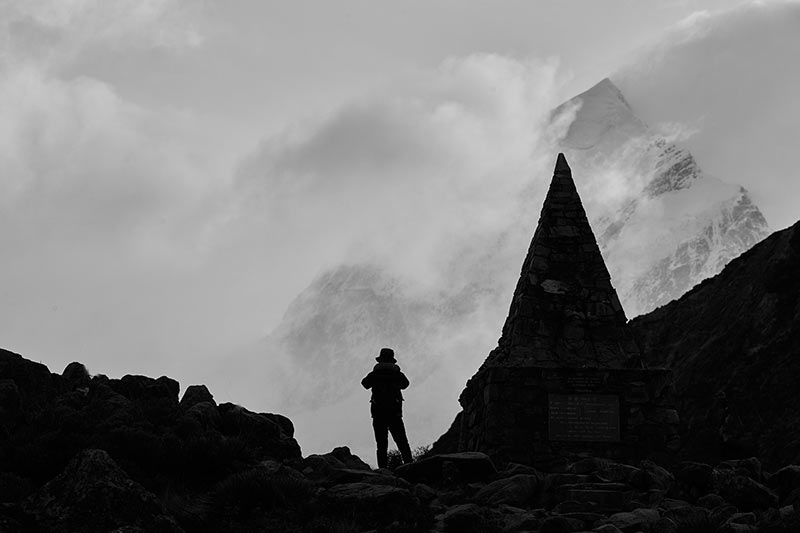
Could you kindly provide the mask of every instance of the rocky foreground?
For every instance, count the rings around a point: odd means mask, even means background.
[[[343,446],[323,455],[302,456],[290,420],[280,415],[254,412],[230,403],[217,404],[205,386],[189,386],[179,401],[179,383],[169,378],[89,376],[82,364],[72,363],[60,375],[9,351],[0,351],[0,532],[109,532],[294,531],[341,532],[385,531],[696,532],[800,531],[800,465],[791,465],[767,473],[757,458],[732,460],[713,465],[686,461],[665,468],[648,461],[629,466],[591,457],[554,465],[548,473],[520,464],[495,465],[486,455],[473,452],[429,456],[393,470],[374,470]]]

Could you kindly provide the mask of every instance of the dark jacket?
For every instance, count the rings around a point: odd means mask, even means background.
[[[393,364],[379,363],[373,369],[361,382],[362,386],[367,389],[371,389],[371,400],[373,417],[376,413],[395,414],[401,414],[403,397],[401,391],[409,386],[409,382],[398,366]]]

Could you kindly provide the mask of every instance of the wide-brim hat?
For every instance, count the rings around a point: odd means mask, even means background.
[[[389,348],[382,348],[379,355],[376,359],[376,361],[386,363],[395,363],[396,361],[393,350]]]

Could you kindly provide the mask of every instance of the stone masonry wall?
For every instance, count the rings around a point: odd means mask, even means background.
[[[463,409],[458,449],[484,452],[500,463],[509,462],[542,465],[565,458],[593,456],[631,462],[647,458],[663,464],[671,462],[673,453],[679,447],[678,427],[679,419],[675,406],[671,372],[663,369],[591,369],[528,367],[505,368],[495,367],[484,369],[471,379],[460,399]],[[570,395],[613,395],[619,399],[619,442],[559,441],[549,439],[549,394]]]

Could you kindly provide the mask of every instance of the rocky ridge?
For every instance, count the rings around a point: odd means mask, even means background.
[[[430,455],[398,468],[374,470],[343,446],[325,454],[302,456],[289,420],[279,415],[252,412],[232,404],[217,404],[205,386],[188,386],[179,402],[177,382],[168,378],[90,376],[82,365],[73,362],[60,375],[10,352],[0,351],[0,497],[0,530],[8,532],[117,532],[286,531],[343,532],[379,531],[492,532],[687,532],[796,531],[800,524],[800,466],[791,465],[768,472],[756,457],[712,464],[684,461],[667,469],[648,460],[632,465],[588,457],[575,462],[552,463],[546,471],[520,464],[496,464],[480,452]]]

